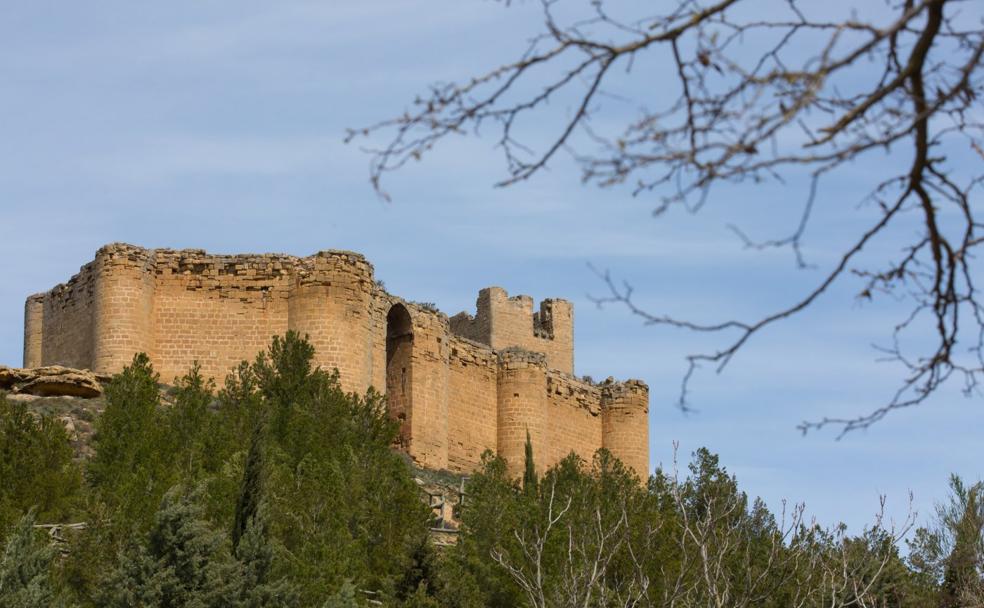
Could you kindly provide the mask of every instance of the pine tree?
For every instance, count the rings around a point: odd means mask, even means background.
[[[945,561],[940,608],[956,608],[964,606],[962,598],[967,590],[980,586],[981,582],[980,570],[984,563],[982,552],[982,535],[984,535],[984,512],[980,503],[982,489],[979,484],[972,487],[966,492],[963,512],[953,531],[953,549]]]
[[[347,580],[353,581],[360,588],[374,591],[376,600],[390,603],[407,569],[413,566],[413,551],[427,534],[428,513],[405,460],[390,449],[399,427],[386,413],[381,395],[369,390],[364,397],[343,392],[336,370],[333,374],[312,366],[313,347],[293,332],[284,337],[275,339],[267,353],[258,357],[252,368],[263,418],[263,503],[269,514],[272,539],[292,558],[283,564],[285,574],[298,586],[303,606],[319,606]]]
[[[523,487],[525,492],[532,495],[537,494],[537,488],[538,480],[535,467],[532,442],[528,428],[526,434],[526,439],[524,455],[524,466]]]
[[[226,549],[223,535],[211,529],[205,520],[195,494],[183,493],[180,487],[174,487],[165,494],[151,530],[143,544],[134,547],[120,556],[120,562],[108,583],[99,604],[108,608],[139,606],[149,608],[164,608],[190,606],[198,608],[216,608],[230,606],[229,598],[238,596],[242,583],[240,572]]]
[[[359,604],[356,598],[356,589],[351,581],[345,581],[337,592],[327,599],[322,608],[359,608]]]
[[[208,472],[221,467],[215,460],[222,454],[222,449],[217,449],[215,433],[211,432],[214,418],[208,409],[214,397],[214,382],[201,374],[200,364],[196,361],[186,375],[175,379],[175,387],[170,391],[173,398],[173,405],[162,412],[169,435],[162,445],[173,452],[173,464],[178,472],[178,477],[185,484],[201,478]]]
[[[168,445],[169,437],[167,420],[160,408],[159,378],[146,354],[138,353],[130,365],[114,377],[106,390],[106,408],[96,423],[96,432],[93,439],[95,454],[86,466],[87,475],[98,496],[114,511],[113,522],[117,529],[128,531],[134,526],[144,532],[150,524],[163,495],[175,482],[175,464]]]
[[[56,521],[70,518],[79,501],[82,487],[80,468],[73,460],[73,449],[63,423],[48,416],[36,416],[25,403],[10,401],[0,391],[0,543],[2,543],[6,532],[18,521],[24,512],[33,507],[40,521]]]
[[[298,605],[298,590],[285,579],[273,580],[272,576],[274,555],[267,529],[266,516],[262,506],[257,505],[257,511],[249,518],[236,548],[236,557],[240,565],[241,577],[241,587],[238,608],[264,608],[268,607],[289,608]]]
[[[35,514],[33,509],[21,518],[8,540],[0,561],[0,605],[4,608],[46,608],[59,605],[49,575],[54,552],[48,543],[41,539],[34,528]]]

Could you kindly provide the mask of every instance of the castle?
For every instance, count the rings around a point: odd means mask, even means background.
[[[308,257],[281,255],[213,255],[200,250],[149,249],[113,243],[98,250],[94,258],[66,283],[26,299],[23,366],[61,365],[107,373],[119,372],[137,352],[146,352],[164,379],[182,376],[197,360],[204,374],[221,381],[234,366],[268,347],[271,337],[293,330],[308,337],[315,349],[315,363],[327,369],[338,368],[344,390],[363,392],[371,386],[385,392],[390,414],[401,421],[401,446],[423,467],[465,472],[475,469],[487,448],[506,458],[513,475],[521,470],[528,432],[538,468],[543,471],[573,451],[589,460],[597,449],[605,447],[644,478],[648,470],[648,386],[639,381],[593,383],[573,376],[573,309],[570,301],[544,300],[535,312],[530,296],[511,297],[500,287],[481,289],[475,316],[462,312],[450,318],[433,308],[392,296],[374,279],[373,266],[357,253],[327,250]]]

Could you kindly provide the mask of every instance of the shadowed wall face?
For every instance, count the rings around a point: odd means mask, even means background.
[[[396,304],[390,310],[387,316],[386,341],[386,395],[388,412],[392,417],[400,422],[400,445],[405,449],[409,446],[412,423],[412,362],[413,334],[412,321],[406,307],[401,304]]]

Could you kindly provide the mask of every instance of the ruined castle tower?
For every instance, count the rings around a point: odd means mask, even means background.
[[[145,352],[166,381],[182,375],[198,360],[204,373],[220,382],[235,365],[266,348],[272,337],[293,329],[311,339],[319,366],[338,369],[343,389],[363,392],[371,386],[386,393],[389,413],[401,422],[401,442],[411,457],[424,467],[462,471],[474,470],[486,449],[505,456],[512,472],[520,472],[528,432],[540,471],[574,451],[587,460],[603,446],[644,477],[648,470],[648,388],[642,381],[592,383],[573,376],[573,309],[570,301],[545,299],[535,312],[530,296],[510,296],[500,287],[481,289],[474,316],[462,312],[453,317],[389,294],[374,279],[372,266],[361,255],[344,251],[325,251],[303,258],[278,254],[248,255],[212,255],[200,250],[145,249],[125,244],[108,244],[68,282],[26,299],[24,366],[61,365],[107,373],[119,372],[137,352]]]

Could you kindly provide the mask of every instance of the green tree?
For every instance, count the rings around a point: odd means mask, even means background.
[[[50,573],[54,552],[46,538],[42,538],[35,528],[35,511],[31,510],[19,520],[8,539],[0,560],[0,608],[46,608],[60,605],[51,581]]]
[[[228,531],[230,552],[240,563],[239,575],[256,587],[242,598],[254,605],[274,596],[287,603],[296,593],[304,605],[319,605],[349,580],[386,601],[400,602],[420,593],[403,583],[413,578],[408,572],[421,567],[419,549],[425,543],[428,513],[404,458],[390,449],[398,428],[385,412],[384,397],[370,390],[365,396],[344,393],[336,374],[313,368],[313,347],[296,333],[274,338],[268,350],[233,370],[218,397],[196,366],[166,391],[168,405],[162,405],[158,378],[145,355],[140,355],[112,381],[107,391],[107,408],[96,426],[95,453],[87,472],[94,494],[89,506],[91,527],[75,541],[65,572],[82,601],[97,602],[98,572],[108,567],[129,536],[146,534],[162,516],[157,509],[167,488],[179,484],[199,486],[200,517],[215,528]],[[131,569],[126,574],[131,582],[142,573]],[[149,558],[133,559],[133,564],[147,564]],[[277,583],[285,576],[293,586]]]
[[[255,443],[249,434],[241,440],[252,447],[244,458],[236,490],[228,503],[240,506],[230,515],[229,528],[240,530],[260,501],[265,505],[270,538],[287,556],[276,569],[298,585],[303,605],[320,605],[347,580],[394,602],[408,569],[415,567],[414,553],[426,536],[428,513],[404,459],[389,449],[399,428],[386,414],[383,396],[371,391],[364,396],[344,393],[336,374],[312,367],[313,349],[308,341],[292,331],[274,338],[269,349],[248,366],[240,366],[219,398],[218,412],[232,412],[240,429],[259,437]],[[257,502],[257,487],[265,498]]]
[[[250,448],[246,459],[241,487],[236,505],[235,516],[232,531],[232,542],[234,548],[238,546],[240,539],[246,532],[247,528],[256,516],[262,499],[263,469],[263,460],[261,442],[261,427],[257,427],[250,444]]]
[[[539,492],[531,492],[508,477],[504,460],[486,453],[481,471],[470,478],[461,538],[448,560],[461,586],[441,585],[439,596],[446,604],[456,606],[545,606],[610,605],[616,593],[629,602],[640,601],[648,583],[640,578],[641,570],[626,551],[633,531],[630,523],[638,519],[645,492],[639,481],[606,451],[600,451],[590,466],[573,454],[545,472],[539,483]]]
[[[221,444],[222,436],[213,431],[222,424],[210,409],[214,396],[214,381],[201,376],[200,364],[196,361],[186,375],[175,379],[174,388],[169,391],[174,403],[163,411],[166,437],[160,447],[173,453],[171,460],[177,477],[186,483],[195,481],[220,468],[224,459],[228,454]]]
[[[234,549],[235,555],[240,568],[242,582],[238,606],[242,608],[265,608],[269,607],[288,608],[298,605],[298,588],[283,578],[276,578],[274,570],[274,552],[268,529],[264,508],[258,507],[257,511],[249,518],[245,529]]]
[[[896,548],[899,534],[876,524],[857,537],[848,537],[843,526],[827,531],[806,523],[798,506],[776,518],[760,500],[751,501],[713,453],[698,449],[684,478],[658,471],[645,485],[606,450],[600,450],[589,465],[573,454],[542,474],[537,495],[526,492],[517,481],[508,477],[503,459],[486,454],[481,471],[471,477],[460,541],[445,557],[436,593],[443,606],[528,606],[532,608],[571,608],[585,606],[728,607],[846,606],[873,605],[922,607],[926,596],[917,578],[905,568]]]
[[[537,491],[537,486],[538,480],[535,466],[532,442],[528,428],[526,434],[526,440],[524,448],[524,464],[523,487],[524,491],[535,494]]]
[[[152,521],[162,496],[174,484],[175,464],[166,443],[170,440],[167,426],[168,418],[160,408],[159,375],[154,371],[147,354],[137,353],[131,364],[113,378],[105,391],[106,408],[96,423],[96,430],[93,438],[94,454],[86,469],[87,476],[96,494],[113,512],[112,519],[115,527],[127,530],[135,525],[144,531]]]
[[[80,469],[73,460],[73,450],[64,427],[60,422],[47,416],[33,416],[24,403],[10,401],[0,392],[0,496],[0,542],[13,523],[29,509],[34,508],[36,517],[42,521],[64,521],[76,512],[82,488]]]
[[[211,405],[214,399],[212,382],[202,376],[197,363],[166,392],[168,406],[162,405],[162,387],[148,357],[143,353],[135,355],[131,364],[113,378],[106,390],[106,408],[97,422],[93,444],[94,454],[86,468],[91,494],[87,503],[85,517],[90,526],[73,540],[64,569],[64,576],[81,601],[93,601],[105,572],[132,536],[145,534],[153,523],[163,496],[168,489],[178,483],[217,486],[203,500],[209,514],[232,513],[234,503],[227,505],[238,484],[234,479],[233,437],[220,431],[223,424]]]
[[[250,364],[241,364],[228,377],[214,408],[207,408],[212,393],[193,370],[180,384],[187,390],[176,392],[176,403],[184,397],[189,407],[175,408],[169,428],[187,437],[198,428],[210,429],[202,439],[212,461],[202,457],[200,475],[209,490],[205,499],[211,519],[230,530],[235,556],[244,563],[244,578],[264,582],[249,596],[255,599],[279,594],[291,598],[296,588],[306,606],[322,602],[348,580],[384,599],[398,600],[417,592],[400,587],[418,565],[418,549],[425,544],[427,513],[404,460],[389,449],[398,428],[386,414],[382,397],[373,391],[364,396],[343,393],[336,373],[313,368],[314,348],[295,331],[273,338],[270,347]],[[296,586],[285,587],[268,582],[285,574]]]
[[[958,476],[952,475],[950,481],[950,496],[948,501],[937,504],[935,521],[917,530],[910,544],[909,564],[916,573],[938,586],[938,598],[935,603],[943,608],[966,605],[968,595],[976,596],[984,584],[982,577],[984,570],[984,483],[979,482],[969,486]]]
[[[946,559],[943,578],[941,607],[946,608],[954,608],[963,605],[961,599],[966,589],[980,585],[984,560],[984,535],[984,507],[981,503],[982,493],[980,488],[972,487],[967,491],[963,512],[955,523],[953,549]]]
[[[357,590],[351,581],[346,580],[342,583],[341,587],[326,600],[321,608],[359,608],[360,605],[357,599]]]
[[[150,608],[193,607],[207,608],[233,605],[229,598],[237,597],[242,585],[241,576],[228,551],[225,537],[211,528],[193,493],[186,493],[176,486],[166,493],[155,516],[153,524],[144,542],[128,548],[121,556],[117,567],[110,577],[99,603],[109,608],[138,606]]]
[[[461,608],[507,608],[523,605],[522,593],[505,571],[490,560],[492,550],[511,541],[513,532],[520,528],[529,507],[519,484],[508,475],[506,460],[488,450],[482,455],[481,466],[468,480],[466,502],[461,514],[462,521],[459,542],[452,548],[441,562],[440,578],[437,584],[439,596],[445,605]]]

